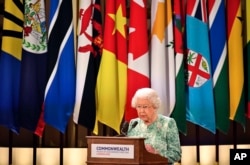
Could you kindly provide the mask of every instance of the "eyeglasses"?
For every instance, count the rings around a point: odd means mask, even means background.
[[[153,106],[145,105],[138,105],[135,107],[137,110],[141,109],[145,110],[151,108]]]

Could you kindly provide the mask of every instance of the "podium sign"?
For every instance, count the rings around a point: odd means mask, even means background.
[[[152,154],[146,151],[144,144],[144,138],[121,137],[117,137],[95,136],[87,136],[88,149],[87,152],[87,165],[167,165],[168,160],[165,158],[161,156],[156,154]]]
[[[91,157],[102,158],[119,158],[130,159],[134,159],[134,146],[132,145],[114,144],[91,144]]]

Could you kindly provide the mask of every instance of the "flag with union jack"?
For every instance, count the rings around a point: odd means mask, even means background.
[[[213,84],[211,72],[210,49],[209,50],[208,24],[206,6],[206,0],[187,0],[186,26],[187,50],[187,70],[188,74],[187,89],[187,114],[187,120],[204,128],[215,134],[215,115],[213,95]]]

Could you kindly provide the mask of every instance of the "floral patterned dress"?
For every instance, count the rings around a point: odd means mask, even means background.
[[[157,120],[153,123],[150,125],[145,125],[143,121],[141,119],[137,118],[131,120],[129,126],[128,133],[126,134],[130,137],[141,137],[145,138],[145,145],[149,144],[155,149],[157,153],[164,157],[168,158],[168,163],[173,163],[179,161],[181,158],[181,149],[178,130],[175,120],[172,118],[164,116],[160,114],[158,114]],[[133,128],[134,122],[138,122],[138,124]]]

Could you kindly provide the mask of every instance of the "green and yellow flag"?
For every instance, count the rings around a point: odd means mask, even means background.
[[[242,28],[242,15],[241,0],[228,0],[226,6],[227,4],[227,25],[228,47],[229,69],[229,80],[230,108],[230,119],[239,123],[243,126],[244,130],[245,128],[245,106],[244,89],[243,91],[244,83],[244,74],[243,69],[244,71],[243,60],[243,49]]]

